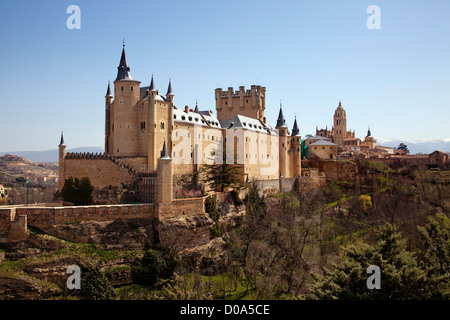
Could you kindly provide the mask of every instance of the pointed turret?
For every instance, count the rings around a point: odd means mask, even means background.
[[[370,125],[368,128],[367,137],[371,137]]]
[[[164,141],[163,148],[161,152],[161,156],[160,159],[170,159],[170,158],[167,151],[165,139]]]
[[[149,89],[150,91],[155,90],[156,90],[154,83],[153,73],[152,76],[151,81]]]
[[[276,125],[276,128],[287,127],[286,123],[282,110],[282,105],[280,102],[280,109]]]
[[[65,171],[65,167],[64,169],[65,164],[66,146],[64,142],[63,132],[61,132],[61,136],[60,143],[58,147],[59,151],[59,175],[58,177],[59,181],[58,185],[59,191],[61,191],[64,185],[65,177],[64,175]]]
[[[171,79],[169,79],[169,83],[167,92],[166,96],[169,95],[174,95],[173,92],[171,83]]]
[[[59,146],[65,146],[64,143],[63,131],[62,133],[61,131],[61,138]]]
[[[300,131],[297,124],[296,117],[295,118],[294,123],[292,131],[292,135],[291,133],[292,136],[296,136],[300,134]]]
[[[120,62],[118,67],[118,71],[117,76],[115,81],[124,80],[133,80],[130,73],[130,68],[127,63],[125,51],[125,44],[123,44],[123,48],[121,57]]]
[[[105,97],[112,97],[110,86],[110,82],[108,80],[108,83],[106,95]]]
[[[194,112],[199,113],[198,105],[198,101],[196,99],[196,105],[194,111]]]

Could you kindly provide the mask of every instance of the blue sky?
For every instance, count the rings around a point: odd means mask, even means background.
[[[62,129],[69,149],[84,146],[104,146],[104,98],[108,81],[114,81],[125,37],[127,58],[133,78],[148,86],[153,73],[158,90],[164,94],[171,77],[177,107],[194,106],[197,99],[200,109],[214,109],[214,88],[257,84],[267,87],[266,116],[271,125],[275,124],[281,98],[284,113],[291,128],[296,114],[302,136],[314,132],[316,127],[331,127],[333,113],[340,99],[347,112],[347,126],[363,139],[369,125],[375,138],[404,140],[449,139],[450,99],[450,1],[412,1],[361,1],[263,1],[78,1],[20,1],[2,0],[0,6],[1,63],[0,84],[0,151],[41,150],[56,148]],[[70,30],[66,27],[67,7],[74,4],[81,8],[81,30]],[[366,27],[367,7],[374,4],[381,8],[381,30],[371,30]]]

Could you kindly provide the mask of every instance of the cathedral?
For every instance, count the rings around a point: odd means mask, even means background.
[[[331,130],[328,130],[328,128],[318,130],[316,126],[316,136],[330,138],[332,142],[339,146],[350,145],[356,142],[353,141],[359,140],[355,136],[355,131],[350,131],[352,130],[347,131],[347,121],[346,112],[339,100],[339,104],[335,112],[333,118],[333,125]]]

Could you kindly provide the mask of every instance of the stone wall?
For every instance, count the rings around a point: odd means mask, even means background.
[[[92,185],[97,189],[102,189],[111,186],[119,186],[133,184],[136,180],[136,176],[130,168],[114,163],[112,159],[108,158],[102,159],[78,158],[72,158],[66,157],[64,161],[64,175],[65,179],[71,177],[78,178],[89,177]],[[122,159],[121,161],[126,161]]]
[[[45,229],[56,225],[76,223],[82,221],[112,221],[120,219],[147,218],[162,220],[179,216],[184,217],[191,217],[204,214],[204,202],[206,197],[201,198],[183,199],[177,199],[168,205],[142,204],[105,205],[93,206],[42,207],[29,207],[25,206],[13,207],[10,206],[0,207],[0,233],[8,234],[16,240],[21,240],[26,234],[27,228],[27,224]]]
[[[162,219],[179,216],[192,216],[204,213],[204,204],[206,196],[205,197],[197,198],[174,199],[171,204],[167,205],[160,205],[158,209],[158,217],[160,220]]]

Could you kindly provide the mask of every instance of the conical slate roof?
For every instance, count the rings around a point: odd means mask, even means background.
[[[125,51],[125,45],[123,45],[122,55],[121,56],[120,63],[119,63],[117,76],[115,81],[122,80],[133,80],[130,73],[130,69],[127,63]]]
[[[280,109],[276,125],[276,127],[287,127],[285,119],[282,111],[282,107],[280,103]]]
[[[159,158],[164,159],[169,159],[169,156],[167,151],[165,139],[164,141],[163,148],[161,152],[161,157]]]
[[[152,90],[156,90],[154,83],[154,80],[153,75],[152,73],[151,83],[149,88],[150,92]]]
[[[59,146],[63,146],[64,145],[64,141],[63,132],[61,132],[61,138]]]
[[[295,118],[293,127],[292,132],[291,136],[292,134],[292,136],[296,136],[300,134],[300,131],[297,124],[296,117]]]
[[[169,81],[168,90],[166,95],[170,95],[169,94],[173,95],[172,86],[171,85],[171,81],[169,78]]]
[[[108,80],[108,85],[106,95],[106,97],[108,97],[112,96],[110,87],[110,83]]]

